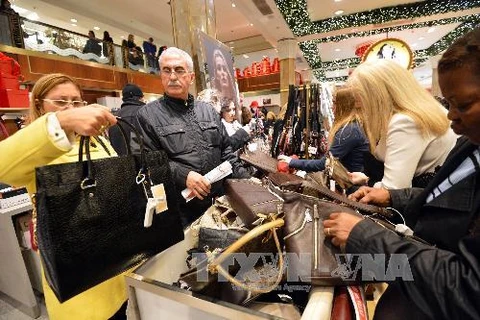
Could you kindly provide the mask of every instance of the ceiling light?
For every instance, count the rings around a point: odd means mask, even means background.
[[[232,1],[231,6],[235,8],[236,6],[234,2],[233,3]]]
[[[337,48],[334,50],[337,52],[341,51],[341,49]]]
[[[74,27],[76,27],[78,25],[74,23],[70,24]]]
[[[430,27],[432,28],[429,28],[427,32],[430,33],[434,32],[435,31],[435,27]]]
[[[343,0],[334,0],[334,2],[341,2]]]
[[[344,13],[344,10],[337,10],[336,12],[335,10],[335,15],[340,15]]]
[[[243,56],[246,60],[247,59],[250,57],[246,54],[243,54]]]
[[[39,18],[38,14],[35,12],[32,13],[28,15],[27,16],[26,18],[30,20],[38,20]]]
[[[77,19],[76,19],[73,18],[69,20],[73,23],[77,23]]]
[[[96,26],[93,28],[93,29],[97,31],[101,29],[100,28]]]
[[[253,26],[253,23],[250,23],[249,26]]]

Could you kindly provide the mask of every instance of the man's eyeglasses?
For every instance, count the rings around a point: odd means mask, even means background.
[[[184,75],[189,72],[188,71],[181,67],[178,67],[174,69],[167,68],[163,68],[161,71],[164,75],[169,76],[173,73],[179,77]]]
[[[76,108],[86,106],[88,103],[85,101],[77,101],[67,100],[57,99],[59,100],[51,99],[42,99],[42,101],[45,101],[54,105],[58,107],[66,107],[69,105],[71,105]]]

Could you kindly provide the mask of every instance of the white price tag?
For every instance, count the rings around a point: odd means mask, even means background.
[[[248,149],[251,153],[252,152],[256,151],[258,147],[257,143],[249,143],[248,145]]]

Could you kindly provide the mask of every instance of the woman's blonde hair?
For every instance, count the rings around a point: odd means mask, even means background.
[[[361,102],[361,115],[370,144],[370,148],[373,153],[379,140],[387,134],[389,122],[394,114],[401,113],[411,117],[417,125],[423,136],[435,135],[439,136],[444,134],[449,129],[449,122],[445,110],[433,96],[417,82],[412,73],[393,61],[389,60],[379,60],[374,62],[365,62],[356,68],[348,80],[347,84],[355,89]]]
[[[334,122],[330,131],[328,141],[330,146],[333,143],[336,133],[349,123],[357,121],[363,128],[361,118],[359,115],[359,109],[356,105],[355,92],[353,88],[347,87],[336,89],[334,103],[335,103],[334,116]]]
[[[43,107],[43,101],[42,101],[49,92],[58,85],[66,83],[71,83],[77,87],[81,95],[83,101],[83,94],[81,89],[79,85],[75,79],[71,77],[64,74],[56,73],[52,74],[46,75],[37,80],[35,84],[32,89],[30,101],[29,122],[31,122],[43,115],[45,113]]]

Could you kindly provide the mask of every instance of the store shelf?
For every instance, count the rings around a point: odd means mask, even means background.
[[[27,107],[25,108],[0,108],[0,113],[21,113],[25,112],[25,113],[29,111],[29,108]]]
[[[19,213],[25,212],[33,209],[33,207],[31,203],[26,203],[19,206],[12,207],[5,209],[0,209],[0,214],[7,214],[13,216]]]

